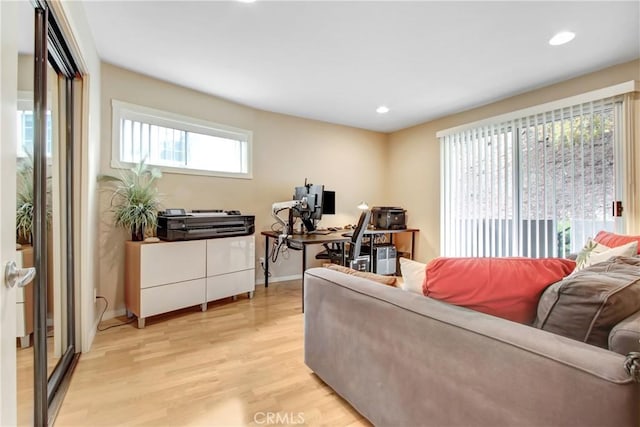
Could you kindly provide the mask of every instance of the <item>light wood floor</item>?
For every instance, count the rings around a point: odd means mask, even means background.
[[[17,417],[19,426],[32,426],[34,417],[34,365],[33,344],[26,348],[21,348],[19,340],[17,340],[17,352],[16,356],[17,360]],[[55,367],[59,359],[58,357],[54,356],[53,348],[54,344],[52,336],[48,336],[47,341],[48,364],[47,373],[48,377]]]
[[[192,425],[213,426],[266,425],[268,413],[273,413],[278,425],[291,424],[342,426],[370,425],[367,421],[309,370],[303,362],[303,322],[300,281],[273,283],[265,290],[263,286],[258,286],[253,300],[241,295],[236,302],[229,299],[209,304],[208,311],[202,313],[195,307],[167,315],[148,318],[145,329],[139,330],[132,324],[98,333],[90,352],[82,355],[55,424],[59,427],[66,426],[130,425],[183,426]]]

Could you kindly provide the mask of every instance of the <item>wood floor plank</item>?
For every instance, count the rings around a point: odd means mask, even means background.
[[[258,287],[252,300],[241,295],[236,302],[229,299],[209,304],[207,311],[202,312],[196,307],[146,319],[146,329],[138,330],[134,323],[97,333],[91,352],[82,355],[56,422],[56,426],[268,426],[267,417],[271,416],[276,425],[339,426],[369,426],[368,422],[308,369],[303,361],[303,316],[301,312],[301,285],[299,280],[273,284],[268,289]],[[127,320],[123,318],[106,322],[103,326]]]

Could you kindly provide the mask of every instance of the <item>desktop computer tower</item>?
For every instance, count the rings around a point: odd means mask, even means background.
[[[382,275],[392,275],[396,274],[396,270],[397,250],[395,246],[391,245],[385,245],[383,246],[375,246],[374,249],[375,262],[374,267],[374,273]]]
[[[366,272],[369,271],[370,265],[370,263],[369,256],[361,256],[354,259],[349,262],[349,267],[354,270]]]

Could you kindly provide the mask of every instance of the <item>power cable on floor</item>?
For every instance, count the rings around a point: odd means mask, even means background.
[[[98,326],[97,330],[100,331],[105,331],[109,329],[123,326],[132,323],[135,319],[131,318],[129,321],[122,323],[114,325],[111,325],[105,328],[101,328]],[[101,296],[96,296],[97,299],[101,299],[105,301],[105,306],[100,316],[100,319],[98,325],[102,322],[104,314],[105,314],[109,304],[107,299],[105,297]]]

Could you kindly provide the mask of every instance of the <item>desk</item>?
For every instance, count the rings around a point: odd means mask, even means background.
[[[289,241],[295,245],[302,247],[302,287],[303,309],[304,312],[304,273],[306,270],[306,250],[308,245],[314,245],[326,243],[340,243],[344,252],[344,243],[350,241],[352,230],[343,229],[327,234],[297,234],[289,237]],[[420,229],[408,228],[407,229],[393,230],[369,229],[365,231],[365,236],[375,237],[377,235],[389,235],[389,244],[393,244],[393,235],[401,233],[411,233],[411,248],[410,257],[412,260],[415,252],[415,235]],[[270,255],[270,239],[277,239],[280,233],[275,231],[262,231],[261,233],[265,238],[265,254],[264,277],[265,288],[268,288],[268,282]],[[372,246],[370,262],[370,271],[374,271],[375,258],[373,255],[373,248],[375,245],[375,239],[372,239]]]

